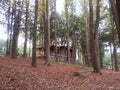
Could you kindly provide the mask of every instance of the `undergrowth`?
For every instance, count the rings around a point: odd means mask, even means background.
[[[64,62],[55,62],[58,64],[63,66],[67,66],[80,68],[88,70],[93,70],[93,68],[91,67],[86,66],[82,65],[75,64],[71,64]]]

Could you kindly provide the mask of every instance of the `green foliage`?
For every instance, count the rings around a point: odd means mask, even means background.
[[[105,54],[103,60],[103,65],[105,65],[110,66],[111,64],[111,60],[110,56],[111,58],[110,54]]]
[[[19,45],[18,49],[18,53],[19,55],[23,54],[23,52],[24,44],[20,44],[22,45]]]
[[[6,45],[6,41],[4,40],[0,40],[0,55],[5,55]]]

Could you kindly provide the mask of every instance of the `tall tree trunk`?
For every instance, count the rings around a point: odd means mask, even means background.
[[[92,26],[94,26],[93,21],[93,6],[92,2],[93,4],[92,0],[89,0],[90,12],[90,25],[89,23],[90,27],[89,25],[90,29],[90,47],[91,59],[93,67],[95,73],[101,73],[100,65],[100,61],[99,46],[99,42],[98,38],[99,40],[98,35],[99,37],[98,32],[99,22],[100,14],[99,16],[100,10],[100,5],[99,4],[100,0],[95,1],[97,2],[96,11],[96,17],[95,28]]]
[[[90,21],[89,25],[90,33],[90,60],[92,63],[92,65],[95,73],[95,67],[96,69],[95,65],[95,61],[93,60],[95,60],[94,55],[95,55],[94,50],[94,38],[93,34],[94,36],[93,31],[93,25],[94,27],[93,22],[93,6],[92,2],[93,4],[92,0],[89,0],[89,4],[90,10],[89,9],[90,17]]]
[[[119,16],[120,12],[119,10],[120,8],[119,4],[120,5],[119,3],[120,1],[116,0],[112,0],[109,0],[111,5],[112,13],[115,20],[115,22],[118,34],[119,42],[120,44],[120,14]],[[116,1],[116,5],[115,2],[115,1]],[[116,8],[116,6],[117,6],[117,7]]]
[[[118,32],[119,41],[120,43],[120,1],[120,0],[116,0],[117,12],[118,17],[117,21],[119,25],[118,27],[119,29],[116,30],[119,30]]]
[[[118,65],[118,60],[116,46],[116,36],[114,28],[114,22],[112,12],[111,13],[112,10],[110,10],[110,18],[112,29],[112,36],[113,48],[113,58],[115,65],[115,71],[118,71],[119,70]],[[112,9],[112,7],[110,8]]]
[[[7,32],[7,42],[6,51],[6,55],[10,55],[9,47],[10,41],[10,37],[9,39],[10,33],[9,35],[10,29],[10,7],[9,5],[8,12],[8,19]]]
[[[69,44],[70,40],[69,34],[69,30],[68,26],[69,28],[68,23],[68,0],[66,0],[65,3],[65,8],[66,20],[66,25],[67,37],[67,60],[69,64],[70,62],[70,46]]]
[[[46,60],[46,47],[45,49],[46,43],[46,35],[45,37],[46,33],[46,17],[45,19],[46,15],[45,6],[45,2],[46,1],[42,0],[42,4],[44,9],[43,14],[43,21],[44,25],[43,23],[44,33],[44,47],[43,45],[44,51],[44,56]]]
[[[87,7],[87,2],[88,1],[84,0],[84,19],[85,23],[86,27],[85,25],[86,33],[86,46],[87,56],[88,66],[92,66],[89,64],[91,63],[90,60],[91,56],[90,55],[90,32],[89,25],[88,18],[87,14],[88,16],[88,11],[86,5]]]
[[[22,2],[21,7],[20,6],[18,12],[17,9],[16,5],[17,7],[16,2],[15,0],[15,14],[14,27],[13,34],[12,47],[12,57],[13,59],[17,59],[18,47],[18,39],[20,28],[21,18],[22,14],[23,4],[25,2],[21,1]]]
[[[95,30],[95,37],[94,35],[95,39],[95,44],[94,42],[95,46],[95,53],[96,57],[95,55],[96,58],[95,63],[96,63],[95,68],[96,66],[96,73],[101,73],[100,59],[100,52],[99,39],[99,33],[98,29],[99,27],[100,13],[100,1],[102,0],[96,0],[97,4],[96,9],[96,17]]]
[[[38,11],[38,0],[35,0],[35,14],[34,23],[33,36],[33,42],[32,55],[32,67],[36,67],[37,66],[36,59],[36,37],[37,25]]]
[[[29,0],[26,0],[26,14],[25,27],[25,39],[24,46],[23,57],[27,57],[27,44],[28,32],[28,16],[29,4]]]
[[[115,64],[115,71],[118,71],[119,70],[118,63],[118,59],[117,55],[116,44],[115,39],[114,37],[113,44],[113,56]],[[113,34],[115,34],[114,32]]]
[[[54,1],[54,25],[55,37],[55,60],[58,61],[57,50],[58,52],[57,47],[57,22],[56,17],[57,19],[56,14],[56,0],[52,0]]]
[[[46,34],[45,32],[46,39],[45,37],[46,41],[45,39],[45,46],[46,44],[45,48],[46,52],[45,50],[46,54],[46,59],[45,57],[46,60],[45,65],[49,66],[50,64],[50,28],[49,15],[49,0],[46,0],[46,21],[45,19],[46,23],[46,26],[45,24],[46,30]]]
[[[14,12],[15,8],[13,6],[14,6],[13,4],[12,9],[12,12],[10,25],[10,30],[9,34],[10,32],[9,40],[10,38],[9,43],[9,55],[12,56],[12,41],[13,33],[12,35],[13,31],[13,26],[14,18],[14,14],[15,10]]]
[[[72,0],[71,3],[71,17],[72,17],[71,21],[71,25],[72,37],[72,47],[70,51],[71,56],[69,57],[72,57],[73,63],[74,64],[76,60],[76,45],[75,40],[76,42],[75,33],[75,27],[76,21],[75,23],[75,18],[74,14],[76,13],[76,7],[75,0]]]

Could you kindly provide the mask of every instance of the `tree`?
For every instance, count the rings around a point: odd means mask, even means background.
[[[68,12],[69,0],[65,0],[65,11],[66,23],[66,28],[67,34],[66,32],[67,36],[66,34],[67,40],[67,60],[69,64],[70,62],[70,42],[69,31],[68,18]]]
[[[50,7],[49,11],[50,9],[49,13],[50,11],[50,42],[53,46],[54,48],[54,52],[53,52],[55,55],[55,59],[57,62],[57,38],[56,33],[57,33],[56,29],[57,31],[56,26],[57,28],[56,19],[56,0],[52,0],[49,2],[50,4],[49,8]]]
[[[113,0],[109,0],[111,5],[112,12],[114,19],[115,17],[115,22],[118,34],[119,42],[120,44],[120,23],[119,21],[120,19],[119,13],[120,14],[119,8],[120,10],[119,1],[118,0],[114,0],[113,2]],[[115,3],[116,3],[116,4],[115,5]]]
[[[36,59],[36,35],[37,29],[37,25],[38,11],[38,0],[35,0],[35,12],[34,23],[33,36],[33,40],[32,44],[33,42],[32,55],[32,67],[36,67],[37,66]]]
[[[56,0],[53,0],[54,4],[54,8],[53,6],[54,12],[53,10],[54,14],[54,29],[55,35],[54,33],[55,45],[55,57],[56,61],[58,61],[57,50],[58,52],[57,45],[57,19],[56,15],[57,17],[56,8]]]
[[[76,44],[75,40],[76,42],[75,34],[75,30],[76,32],[75,27],[76,22],[75,19],[76,8],[76,4],[75,0],[73,0],[73,2],[72,0],[70,4],[71,10],[71,23],[70,21],[71,25],[71,29],[72,35],[71,34],[72,40],[72,52],[71,50],[72,54],[73,64],[75,63],[76,57]]]
[[[6,48],[7,46],[6,51],[6,55],[10,55],[9,46],[10,42],[9,44],[9,38],[10,26],[10,11],[11,7],[9,5],[8,10],[8,19],[7,32],[7,44]],[[9,3],[10,3],[10,2],[9,1]]]
[[[90,47],[91,59],[93,67],[95,73],[101,73],[100,68],[100,63],[99,48],[98,33],[99,22],[100,14],[99,16],[100,10],[100,4],[99,6],[100,0],[95,1],[97,2],[96,9],[96,17],[95,28],[92,26],[94,26],[93,22],[94,24],[93,19],[94,19],[93,14],[93,6],[92,2],[93,4],[92,0],[89,0],[90,12],[90,25],[89,23],[90,27],[89,25],[90,31]]]
[[[46,0],[46,12],[45,25],[46,29],[45,30],[45,38],[46,36],[45,40],[46,38],[45,43],[46,47],[45,45],[45,53],[46,51],[45,55],[46,54],[45,60],[46,59],[45,65],[49,66],[50,64],[50,29],[49,16],[49,0]]]
[[[118,31],[119,29],[118,33],[119,43],[120,41],[120,1],[118,0],[116,0],[117,13],[116,19],[117,19],[117,23],[119,24],[117,28]],[[117,15],[118,16],[118,20],[117,17]]]
[[[95,56],[96,54],[95,58],[96,56],[95,60],[96,58],[95,62],[96,66],[95,64],[96,69],[95,67],[96,71],[94,72],[99,73],[101,73],[100,58],[100,52],[99,39],[99,30],[98,32],[99,27],[100,15],[100,1],[102,0],[96,0],[97,5],[96,8],[96,17],[95,30],[94,35],[95,43],[94,41],[95,47],[94,46],[95,50]]]
[[[20,1],[22,2],[18,2],[14,1],[14,11],[15,9],[14,14],[14,19],[15,17],[14,22],[13,33],[12,46],[12,57],[13,59],[17,59],[17,55],[18,43],[18,39],[20,28],[21,19],[22,13],[24,2],[24,0]],[[17,6],[18,3],[18,8]]]
[[[118,65],[118,59],[116,47],[117,43],[116,44],[117,40],[116,42],[117,38],[116,40],[116,35],[114,27],[114,20],[112,12],[111,8],[112,10],[112,6],[110,9],[110,17],[111,27],[112,37],[113,49],[112,62],[113,65],[111,66],[114,66],[116,72],[117,71],[119,70]]]
[[[87,9],[88,4],[86,0],[84,0],[84,9],[83,7],[84,11],[84,20],[86,27],[85,25],[86,37],[86,46],[87,60],[88,66],[92,66],[89,64],[91,64],[90,59],[91,58],[90,53],[90,32],[88,18],[88,7]]]
[[[27,57],[27,44],[28,32],[28,16],[29,12],[28,14],[29,6],[29,0],[26,0],[26,15],[25,20],[26,18],[25,23],[25,37],[24,48],[23,57]]]

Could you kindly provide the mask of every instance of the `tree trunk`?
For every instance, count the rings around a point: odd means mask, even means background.
[[[46,11],[44,9],[43,13],[43,21],[44,25],[43,23],[44,33],[44,47],[43,45],[44,51],[44,57],[46,60],[46,47],[45,49],[46,43],[46,17],[45,19],[46,15]],[[43,8],[45,9],[45,1],[43,0],[42,1]]]
[[[119,69],[118,64],[118,60],[116,47],[115,39],[114,38],[113,45],[113,56],[115,64],[115,71],[118,71]]]
[[[99,23],[100,13],[99,15],[100,11],[100,5],[99,4],[100,0],[95,1],[97,2],[96,11],[96,17],[95,28],[92,26],[94,26],[93,21],[93,9],[92,0],[89,0],[90,12],[90,27],[89,25],[90,29],[90,47],[91,59],[93,67],[95,73],[100,73],[101,75],[100,62],[100,58],[99,43],[99,39],[98,35],[99,37],[98,32]]]
[[[38,11],[38,0],[35,0],[35,14],[34,23],[33,36],[33,42],[32,55],[32,67],[36,67],[37,66],[36,59],[36,37],[37,25]]]
[[[10,7],[9,5],[8,12],[8,19],[7,32],[7,42],[6,51],[6,55],[10,55],[9,47],[10,41],[9,35],[11,34],[9,34],[10,30]]]
[[[68,26],[69,28],[68,23],[68,0],[66,0],[65,3],[65,8],[66,20],[66,25],[67,37],[67,60],[69,64],[70,62],[70,46],[69,44],[70,40],[69,34],[69,30]]]
[[[115,5],[115,0],[108,0],[110,1],[112,13],[115,20],[115,22],[117,30],[119,41],[120,44],[120,14],[119,16],[120,12],[119,9],[120,11],[120,4],[119,3],[120,1],[116,0],[116,4]],[[116,8],[116,6],[117,6],[117,7]]]
[[[85,23],[86,27],[85,25],[86,33],[86,47],[87,55],[87,59],[88,63],[87,61],[89,67],[90,65],[91,67],[90,62],[91,64],[90,57],[91,59],[90,52],[90,32],[88,20],[88,16],[86,15],[88,15],[88,11],[86,5],[87,7],[87,2],[88,1],[84,0],[84,19]]]
[[[94,27],[93,22],[93,7],[92,0],[89,0],[89,4],[90,10],[89,9],[90,17],[90,21],[89,25],[90,33],[90,60],[92,63],[92,65],[95,73],[95,67],[96,69],[95,65],[95,61],[93,60],[95,60],[94,55],[95,55],[94,50],[94,38],[93,34],[94,36],[93,31],[93,25]]]
[[[29,4],[29,0],[26,0],[26,14],[25,27],[25,37],[24,48],[23,57],[27,57],[27,44],[28,32],[28,16]]]
[[[119,70],[118,65],[118,60],[116,46],[116,36],[114,28],[114,22],[111,10],[110,11],[110,18],[112,29],[112,36],[113,48],[113,58],[115,65],[115,71],[118,71]],[[112,7],[111,8],[112,10]]]
[[[46,54],[45,52],[46,56],[45,60],[46,59],[45,65],[49,66],[50,64],[50,28],[49,15],[49,0],[46,0],[46,19],[45,17],[46,26],[45,24],[46,29],[45,38],[46,36],[45,40],[46,38],[45,42],[45,46],[46,44],[45,48],[46,52],[45,50]]]
[[[75,23],[75,18],[74,14],[76,13],[76,9],[75,0],[71,1],[71,17],[72,17],[71,21],[71,25],[72,37],[72,47],[70,51],[70,55],[71,53],[70,57],[72,57],[73,64],[75,64],[76,58],[76,45],[75,40],[76,42],[75,33],[75,27],[76,21]]]
[[[95,37],[94,35],[95,39],[95,44],[94,42],[95,46],[95,53],[96,57],[95,55],[96,59],[95,62],[96,66],[95,64],[96,69],[96,73],[101,73],[100,59],[100,52],[99,39],[99,33],[98,29],[99,27],[100,13],[100,0],[96,0],[97,4],[96,9],[96,17],[95,30]]]
[[[13,33],[12,35],[13,31],[13,27],[14,17],[14,11],[15,13],[14,9],[16,8],[13,7],[14,5],[12,7],[12,12],[10,25],[10,30],[9,34],[10,32],[9,40],[10,38],[9,43],[9,55],[12,56],[12,41]]]
[[[58,52],[57,47],[57,27],[56,14],[56,0],[54,0],[54,25],[55,37],[55,60],[58,61],[57,50]]]
[[[118,29],[116,30],[119,30],[118,33],[119,42],[120,42],[120,0],[116,0],[117,12],[118,20],[116,17],[118,24]]]
[[[18,39],[20,28],[21,18],[23,6],[23,1],[20,2],[22,2],[21,7],[20,6],[18,11],[17,12],[16,2],[15,0],[15,13],[14,17],[15,15],[14,24],[13,36],[12,43],[12,57],[13,59],[17,59],[18,49]]]

